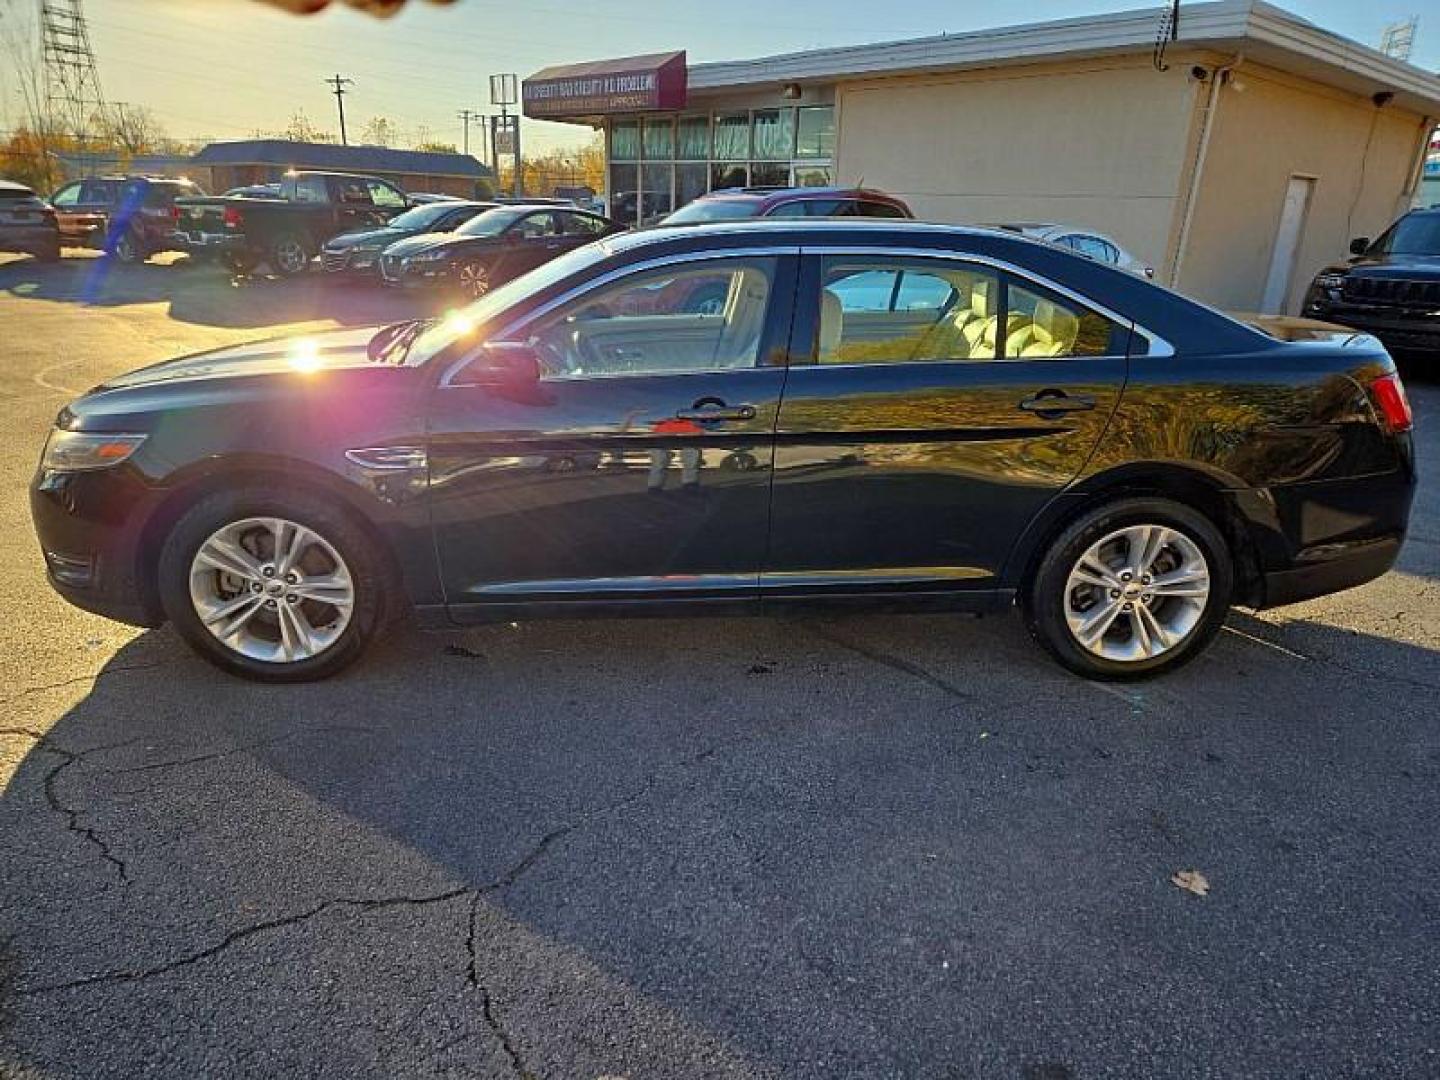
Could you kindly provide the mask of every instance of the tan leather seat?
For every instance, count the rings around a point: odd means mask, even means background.
[[[1042,300],[1036,304],[1034,318],[1029,328],[1029,338],[1021,345],[1019,355],[1025,357],[1056,357],[1072,355],[1079,332],[1080,322],[1078,316],[1052,302]]]
[[[831,289],[825,288],[822,293],[818,340],[818,363],[833,363],[839,361],[838,351],[843,337],[844,315],[841,297]]]

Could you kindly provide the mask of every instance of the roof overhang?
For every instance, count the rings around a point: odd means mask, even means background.
[[[524,80],[522,88],[522,105],[525,116],[533,118],[563,118],[604,115],[609,113],[681,109],[686,103],[688,70],[685,51],[677,51],[545,68]]]
[[[885,43],[807,51],[750,60],[702,64],[689,69],[689,90],[704,94],[751,90],[790,83],[832,82],[1123,54],[1149,54],[1154,47],[1168,6]],[[1324,29],[1261,0],[1222,0],[1181,6],[1175,49],[1203,49],[1243,55],[1252,60],[1360,94],[1394,93],[1396,103],[1426,115],[1440,117],[1440,77]]]

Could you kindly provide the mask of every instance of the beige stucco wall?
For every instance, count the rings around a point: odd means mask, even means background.
[[[1353,95],[1244,63],[1221,90],[1178,282],[1179,289],[1227,309],[1256,310],[1261,304],[1288,181],[1292,175],[1312,176],[1316,180],[1284,311],[1294,314],[1310,278],[1322,265],[1345,256],[1350,236],[1377,235],[1411,201],[1407,195],[1423,134],[1422,117],[1392,105],[1378,111],[1368,97]]]
[[[902,195],[921,218],[956,223],[1038,220],[1072,223],[1106,232],[1148,263],[1160,268],[1166,255],[1194,114],[1194,88],[1179,63],[1163,74],[1154,70],[1147,57],[1064,65],[1039,65],[938,76],[841,83],[837,95],[837,169],[840,182],[859,182]]]

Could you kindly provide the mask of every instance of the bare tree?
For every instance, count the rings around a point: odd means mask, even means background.
[[[374,116],[364,126],[361,133],[363,141],[368,144],[389,147],[397,141],[397,132],[396,125],[385,116]]]
[[[153,152],[166,140],[165,132],[150,108],[116,101],[111,107],[102,125],[102,138],[123,153],[131,156]]]
[[[38,48],[38,29],[32,19],[33,5],[16,0],[6,0],[0,11],[0,56],[8,73],[5,81],[13,84],[20,101],[21,119],[17,127],[23,128],[27,157],[26,175],[40,190],[49,190],[58,184],[63,174],[55,154],[70,142],[66,136],[64,119],[52,112],[47,101],[45,75]]]

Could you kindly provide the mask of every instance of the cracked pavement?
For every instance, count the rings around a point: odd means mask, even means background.
[[[137,632],[69,608],[45,587],[24,489],[63,392],[173,353],[342,320],[399,317],[394,297],[262,284],[232,290],[215,271],[149,264],[100,279],[84,257],[47,269],[0,256],[0,320],[7,346],[0,395],[10,436],[0,448],[0,528],[14,557],[0,571],[0,831],[0,1077],[254,1076],[574,1078],[837,1077],[1427,1076],[1440,1074],[1440,909],[1434,885],[1440,859],[1440,496],[1427,484],[1399,570],[1364,589],[1264,615],[1237,612],[1209,655],[1165,681],[1117,688],[1075,680],[1046,661],[1015,620],[911,616],[524,623],[435,637],[404,630],[344,678],[311,686],[266,689],[224,677],[191,656],[170,631]],[[1425,464],[1440,452],[1440,385],[1412,385]],[[1178,869],[1199,869],[1212,884],[1203,900],[1169,884]]]

